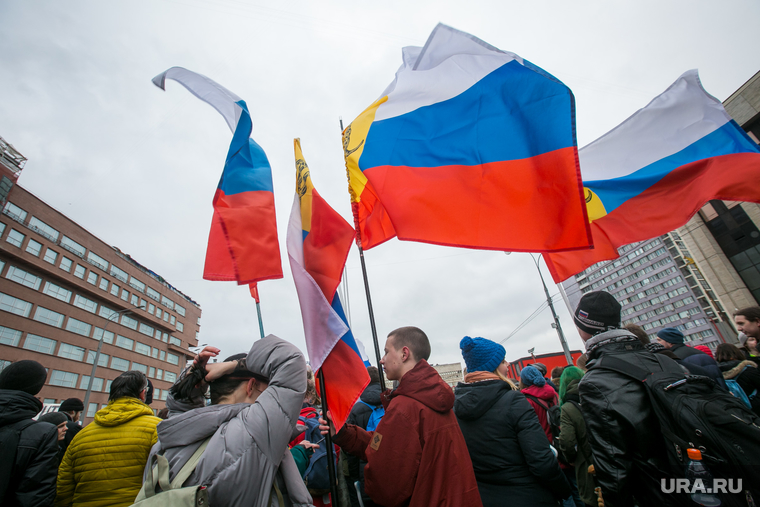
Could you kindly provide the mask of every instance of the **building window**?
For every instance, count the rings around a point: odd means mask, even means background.
[[[147,287],[146,292],[147,296],[153,299],[154,300],[159,301],[160,299],[160,294],[155,290],[149,287]]]
[[[144,299],[140,298],[139,303],[139,307],[144,310],[147,308],[147,303]]]
[[[148,376],[152,378],[155,378],[155,367],[149,367],[149,371]]]
[[[6,239],[7,242],[15,246],[20,248],[25,238],[25,235],[19,232],[12,228]]]
[[[69,303],[71,298],[72,292],[51,282],[45,282],[45,285],[43,289],[43,293],[50,296],[65,302]]]
[[[42,244],[32,239],[30,239],[27,244],[25,251],[35,256],[35,257],[39,257],[42,248]]]
[[[85,348],[78,347],[65,343],[61,343],[59,348],[58,355],[60,357],[66,358],[78,361],[81,361],[84,357]]]
[[[61,239],[60,244],[62,247],[68,250],[78,256],[82,258],[84,257],[86,250],[83,246],[71,239],[64,235]]]
[[[174,309],[174,305],[173,301],[166,297],[162,295],[160,303],[170,309]]]
[[[184,327],[183,323],[182,323],[178,321],[176,324],[176,327],[177,331],[182,332],[184,331]]]
[[[155,312],[155,316],[160,319],[162,316],[162,311],[159,307]]]
[[[162,341],[166,343],[168,340],[168,334],[166,333],[162,333]]]
[[[78,307],[87,311],[91,313],[96,313],[97,306],[96,302],[88,299],[78,294],[74,297],[74,306]]]
[[[58,231],[52,227],[33,216],[30,220],[29,224],[29,228],[33,230],[53,242],[57,242],[59,235],[59,231]]]
[[[122,290],[121,295],[121,299],[125,301],[128,301],[129,299],[129,292],[125,290]]]
[[[127,283],[128,279],[127,277],[127,273],[119,268],[112,264],[111,266],[110,273],[113,276],[121,280],[122,282]]]
[[[29,350],[47,354],[53,354],[55,349],[56,341],[54,340],[31,334],[27,334],[24,343],[23,348]]]
[[[135,289],[142,293],[145,293],[146,286],[144,283],[133,277],[130,277],[130,280],[129,285],[133,287]]]
[[[1,222],[0,223],[0,234],[1,236],[6,227],[5,223]]]
[[[177,377],[176,373],[166,371],[164,374],[164,381],[170,382],[173,383],[175,382]]]
[[[97,274],[91,271],[88,274],[87,278],[87,282],[93,285],[97,285],[98,276]]]
[[[134,351],[136,352],[143,355],[150,356],[151,348],[151,347],[147,345],[140,342],[136,342]]]
[[[68,372],[63,371],[53,370],[51,376],[49,384],[58,386],[75,388],[78,375],[74,373]]]
[[[170,317],[170,323],[171,325],[175,325],[176,321],[176,319],[172,314]]]
[[[0,372],[1,372],[8,366],[13,363],[10,361],[4,360],[0,360]]]
[[[98,392],[102,391],[104,380],[105,379],[101,378],[95,377],[92,383],[92,392]],[[90,376],[82,375],[80,382],[79,389],[82,390],[86,390],[88,387],[90,379]]]
[[[159,350],[157,348],[153,347],[151,351],[151,357],[155,358],[159,358],[158,357]]]
[[[0,310],[6,311],[24,317],[28,317],[32,307],[32,303],[13,297],[3,293],[0,293]]]
[[[22,332],[18,330],[0,326],[0,344],[8,345],[13,346],[18,346]]]
[[[120,335],[117,335],[116,340],[116,346],[129,350],[132,350],[134,345],[134,341],[133,340]]]
[[[168,353],[167,356],[166,361],[171,364],[176,365],[180,364],[179,363],[179,358],[178,356],[174,354]]]
[[[124,326],[134,330],[137,330],[138,325],[138,321],[136,319],[132,318],[125,314],[121,316],[121,324]]]
[[[139,299],[137,295],[136,294],[132,294],[130,299],[130,303],[134,306],[139,306]]]
[[[59,268],[63,270],[68,273],[70,273],[73,262],[72,260],[64,256],[59,266]]]
[[[173,336],[171,336],[168,343],[181,347],[181,340]]]
[[[160,361],[165,361],[166,353],[167,352],[163,351],[164,350],[160,351],[160,358],[159,356]]]
[[[10,266],[6,274],[6,278],[25,286],[33,289],[38,290],[41,284],[42,279],[39,277],[14,266]]]
[[[14,204],[10,202],[7,202],[2,212],[15,220],[23,223],[27,216],[27,212]]]
[[[160,341],[161,339],[161,331],[157,329],[156,328],[155,335],[155,339]]]
[[[177,304],[175,305],[175,309],[179,315],[183,317],[186,315],[186,311],[185,308]]]
[[[104,291],[108,291],[108,287],[109,281],[103,277],[102,276],[99,284],[99,288]]]
[[[148,325],[141,322],[140,324],[139,322],[139,332],[148,336],[152,337],[154,332],[154,328]]]
[[[133,361],[132,366],[132,370],[133,370],[139,371],[147,375],[148,369],[147,365],[141,364]]]
[[[153,314],[154,314],[155,310],[156,310],[155,305],[151,304],[149,304],[148,307],[148,313]]]
[[[109,263],[104,259],[91,251],[87,255],[87,261],[91,264],[103,270],[107,272]]]
[[[109,320],[117,320],[113,318],[115,317],[113,316],[118,315],[117,312],[103,305],[101,305],[98,315]]]
[[[106,385],[105,392],[111,393],[110,392],[110,391],[112,380],[108,380],[106,381]]]
[[[55,265],[55,263],[57,259],[58,253],[49,248],[48,248],[45,253],[44,260],[49,263]]]
[[[120,288],[120,286],[114,283],[112,283],[110,293],[114,296],[118,297]]]
[[[63,323],[64,315],[45,308],[40,306],[39,305],[36,309],[33,319],[40,322],[53,326],[57,327],[61,327],[62,323]]]
[[[77,277],[81,279],[84,279],[85,272],[85,268],[81,265],[77,265],[73,274]]]
[[[165,311],[164,314],[163,319],[165,322],[169,322],[169,313]]]
[[[113,356],[111,362],[111,368],[121,371],[128,371],[129,367],[129,361],[124,359]]]
[[[106,354],[101,353],[98,359],[98,366],[107,367],[110,356]],[[88,351],[87,355],[86,364],[93,364],[96,353],[95,351]]]
[[[90,324],[83,322],[73,318],[69,317],[66,326],[66,330],[72,332],[85,336],[89,337],[92,327]]]
[[[86,417],[90,417],[90,418],[94,417],[97,411],[97,403],[89,403],[89,405],[87,409]]]
[[[161,380],[163,376],[163,370],[161,369],[157,369],[156,374],[156,379]]]
[[[104,342],[105,343],[112,344],[115,336],[113,332],[107,331],[103,329],[96,327],[93,336],[94,339],[99,340],[103,339]],[[105,339],[102,338],[105,334]]]

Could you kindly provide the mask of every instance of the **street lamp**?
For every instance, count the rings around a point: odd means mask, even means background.
[[[556,329],[563,349],[566,360],[568,365],[573,365],[573,361],[560,324],[558,316],[554,308],[553,303],[541,272],[539,265],[541,255],[540,253],[537,260],[532,254],[529,254],[535,265],[539,273],[545,293],[549,307],[551,310],[554,320],[552,327]]]
[[[87,412],[89,408],[89,401],[96,372],[103,343],[108,325],[121,315],[130,314],[134,312],[130,309],[123,310],[114,312],[108,317],[106,325],[104,326],[103,333],[99,342],[94,359],[92,370],[89,380],[84,400],[85,414],[85,419],[87,416]],[[136,308],[140,309],[145,309],[145,305]]]

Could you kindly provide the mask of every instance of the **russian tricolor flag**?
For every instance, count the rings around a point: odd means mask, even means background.
[[[685,73],[663,93],[610,132],[580,150],[579,154],[594,245],[593,250],[552,254],[544,256],[555,282],[560,282],[598,262],[618,258],[618,248],[624,245],[653,238],[682,226],[708,201],[713,199],[760,202],[760,149],[727,113],[720,102],[703,89],[696,69]]]
[[[591,242],[577,157],[574,96],[568,87],[546,72],[515,54],[502,51],[471,35],[439,23],[423,47],[404,47],[402,64],[394,80],[376,101],[355,119],[344,131],[343,142],[356,225],[364,249],[372,248],[395,236],[402,240],[481,249],[546,252],[588,248]]]
[[[324,201],[314,188],[301,149],[300,142],[297,138],[294,142],[296,162],[296,193],[288,227],[287,246],[291,268],[301,307],[306,343],[311,366],[315,372],[323,368],[326,392],[333,421],[338,429],[342,427],[353,406],[369,382],[369,376],[361,353],[362,349],[352,335],[337,290],[355,233],[352,227]]]
[[[224,118],[233,134],[222,174],[213,199],[214,211],[209,238],[203,277],[208,280],[233,281],[242,284],[283,277],[277,232],[271,167],[263,150],[251,137],[252,123],[246,103],[238,96],[207,77],[180,67],[173,67],[153,78],[153,84],[165,90],[165,79],[174,79],[194,95],[216,109]]]

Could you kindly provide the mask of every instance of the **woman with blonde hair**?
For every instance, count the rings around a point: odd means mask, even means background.
[[[482,502],[484,507],[503,505],[507,498],[511,507],[555,507],[558,501],[571,496],[571,491],[546,438],[533,409],[524,397],[507,378],[508,364],[505,360],[505,349],[499,344],[487,339],[465,337],[459,342],[468,372],[456,389],[454,411],[465,439],[472,462]]]

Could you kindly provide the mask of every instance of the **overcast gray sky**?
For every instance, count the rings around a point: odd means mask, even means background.
[[[604,134],[665,89],[685,70],[698,67],[705,89],[722,101],[760,69],[756,40],[760,3],[750,0],[699,1],[641,0],[634,2],[586,1],[323,1],[257,2],[244,0],[1,1],[0,8],[0,134],[29,159],[19,183],[111,245],[117,246],[202,304],[201,342],[220,346],[225,354],[247,350],[258,331],[255,307],[246,287],[201,279],[213,197],[231,137],[222,116],[172,81],[163,93],[149,80],[171,66],[182,66],[212,78],[247,101],[254,124],[253,137],[267,152],[273,171],[284,279],[260,283],[264,328],[305,348],[299,307],[285,252],[285,234],[295,183],[292,139],[299,136],[315,187],[330,204],[352,224],[338,118],[347,124],[380,95],[393,78],[404,46],[422,45],[438,21],[470,33],[503,50],[513,51],[561,79],[575,93],[579,147]],[[458,343],[464,334],[500,340],[508,336],[545,300],[535,266],[528,255],[446,248],[393,240],[365,253],[381,348],[388,332],[403,325],[417,325],[427,332],[433,344],[432,362],[461,361]],[[561,350],[547,309],[506,342],[507,359],[522,357],[533,346],[537,354]],[[347,263],[353,333],[365,342],[373,362],[368,316],[358,256],[354,249]],[[583,346],[560,299],[557,306],[572,349]]]

